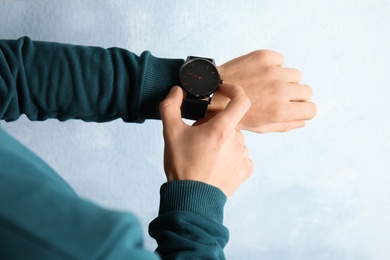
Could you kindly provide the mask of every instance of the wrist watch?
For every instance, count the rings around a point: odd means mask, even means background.
[[[186,61],[179,70],[179,78],[182,88],[186,92],[186,96],[182,104],[181,110],[182,112],[182,117],[193,120],[197,120],[205,116],[207,108],[211,101],[213,94],[222,82],[220,75],[213,59],[193,56],[189,56]]]

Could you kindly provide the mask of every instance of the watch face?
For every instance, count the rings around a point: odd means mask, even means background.
[[[220,83],[220,77],[217,69],[215,65],[211,62],[207,60],[200,58],[195,58],[184,64],[180,70],[179,75],[180,81],[183,88],[189,93],[197,97],[205,97],[209,95],[214,92]]]

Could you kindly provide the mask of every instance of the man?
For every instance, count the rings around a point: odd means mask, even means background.
[[[268,51],[257,51],[238,58],[218,67],[223,83],[217,90],[204,118],[189,127],[181,119],[181,106],[183,94],[179,87],[170,88],[179,84],[178,72],[183,63],[182,59],[159,59],[146,52],[139,57],[125,50],[116,48],[108,49],[41,42],[34,42],[25,37],[16,41],[0,41],[0,118],[7,121],[15,120],[23,113],[32,120],[55,118],[60,120],[79,119],[90,121],[103,122],[120,118],[127,122],[142,122],[147,119],[162,119],[165,139],[164,166],[168,182],[162,186],[159,215],[150,225],[149,233],[158,242],[157,255],[144,249],[139,223],[134,216],[128,213],[106,210],[78,197],[71,187],[57,174],[39,158],[0,129],[0,232],[0,258],[75,259],[154,259],[159,256],[163,258],[224,258],[223,249],[228,239],[228,231],[222,224],[225,201],[251,173],[253,168],[240,128],[256,132],[286,131],[302,126],[315,115],[315,105],[309,102],[311,95],[310,87],[299,84],[300,74],[297,70],[282,68],[283,59],[280,54]]]

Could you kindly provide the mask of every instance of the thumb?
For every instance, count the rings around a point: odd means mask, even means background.
[[[225,96],[231,99],[230,101],[224,110],[220,111],[212,120],[219,120],[220,122],[224,122],[228,125],[236,127],[241,120],[249,109],[251,105],[249,98],[246,95],[244,91],[241,87],[237,85],[227,84],[222,84],[219,89],[220,93]]]
[[[178,126],[183,123],[181,115],[181,106],[183,99],[183,92],[180,87],[176,86],[174,86],[170,91],[166,98],[160,103],[160,111],[161,117],[163,124],[164,129],[167,128],[174,128]]]

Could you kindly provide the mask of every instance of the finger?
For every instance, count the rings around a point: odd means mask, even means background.
[[[257,132],[262,133],[281,132],[285,132],[299,128],[305,127],[306,123],[304,120],[295,120],[297,121],[292,121],[277,123],[270,124],[262,126],[261,128],[257,130]]]
[[[301,81],[302,77],[301,73],[299,70],[292,68],[281,68],[279,74],[280,72],[280,79],[291,83],[298,83]]]
[[[224,124],[229,126],[236,127],[246,113],[250,107],[250,100],[246,95],[244,91],[240,86],[229,84],[222,84],[219,88],[220,93],[230,99],[230,101],[227,105],[224,110],[221,111],[210,120],[217,121]]]
[[[287,120],[291,121],[292,120],[308,120],[313,119],[317,112],[317,108],[315,104],[311,102],[289,102],[291,103],[287,104],[286,111],[288,111],[286,115],[287,117],[283,120],[281,121]]]
[[[288,84],[290,85],[286,86],[286,91],[290,101],[307,101],[311,99],[312,97],[312,89],[311,87],[307,85],[297,84]]]
[[[274,56],[274,60],[276,65],[281,67],[282,65],[283,67],[284,61],[284,56],[280,53],[273,51]]]
[[[246,177],[248,177],[245,179],[248,179],[252,174],[254,170],[254,165],[253,161],[249,158],[247,165],[247,173]]]
[[[170,91],[166,98],[160,103],[160,112],[163,125],[164,128],[174,128],[183,123],[181,115],[181,110],[180,108],[182,103],[183,97],[183,91],[178,86],[174,86]]]
[[[243,154],[242,152],[243,158],[250,158],[249,150],[248,150],[247,146],[244,145],[243,150]]]
[[[240,131],[240,129],[236,127],[236,139],[239,145],[245,146],[245,138],[244,134]]]
[[[192,124],[192,126],[196,126],[201,125],[208,122],[209,121],[219,112],[217,111],[214,112],[207,114],[208,115],[198,120]]]
[[[244,180],[248,179],[252,173],[254,169],[254,165],[251,159],[250,160],[250,156],[248,148],[245,146],[244,145],[243,157],[245,162],[245,166],[242,170],[244,175],[243,176]]]

